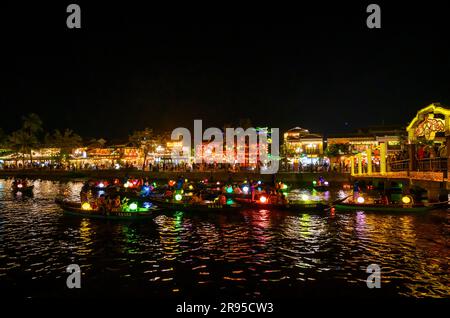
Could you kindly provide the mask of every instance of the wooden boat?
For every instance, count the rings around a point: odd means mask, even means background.
[[[106,212],[102,210],[86,210],[81,208],[81,203],[77,202],[73,202],[60,199],[56,199],[55,201],[63,210],[65,214],[69,215],[101,219],[105,219],[128,220],[128,219],[135,220],[139,220],[153,218],[156,211],[161,210],[157,207],[145,208],[147,209],[141,208],[137,211],[114,211]]]
[[[205,203],[194,203],[164,199],[160,198],[149,198],[150,201],[155,204],[162,209],[191,212],[204,212],[202,213],[211,212],[230,212],[239,210],[242,206],[235,204],[230,204],[222,205],[218,203],[211,202]]]
[[[24,193],[32,193],[33,189],[34,189],[34,185],[29,186],[25,187],[22,186],[22,184],[18,184],[14,186],[12,186],[12,192],[15,193],[19,192]]]
[[[261,209],[291,211],[323,211],[328,208],[328,204],[324,204],[320,202],[300,203],[277,204],[263,203],[259,201],[253,201],[250,199],[236,198],[235,201],[244,206],[251,208]]]
[[[422,212],[426,212],[437,207],[436,204],[425,205],[421,204],[412,205],[394,204],[384,205],[386,204],[375,204],[365,203],[361,204],[357,203],[339,203],[335,205],[334,204],[334,208],[339,211],[363,211],[384,212],[388,212],[386,213],[393,212],[397,213],[406,212],[414,212],[418,213]]]
[[[321,185],[316,185],[318,186],[313,186],[313,189],[319,192],[324,192],[329,190],[329,186]]]

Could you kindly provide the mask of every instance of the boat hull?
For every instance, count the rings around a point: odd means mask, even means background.
[[[324,211],[329,206],[321,203],[315,203],[293,204],[269,204],[256,202],[249,199],[241,199],[237,198],[234,200],[240,204],[247,207],[252,208],[272,210],[293,211]]]
[[[155,212],[161,209],[155,208],[145,212],[130,212],[126,211],[110,212],[106,212],[98,210],[83,210],[80,203],[64,201],[62,200],[54,200],[63,210],[64,214],[74,216],[91,218],[100,219],[125,220],[137,220],[150,219],[155,217]]]
[[[179,211],[192,212],[200,212],[204,213],[215,212],[231,212],[240,210],[240,206],[234,205],[222,205],[214,203],[208,204],[193,204],[181,202],[182,203],[176,203],[171,201],[167,201],[162,199],[150,198],[151,202],[161,208],[167,210]]]
[[[391,212],[400,213],[405,212],[412,213],[410,212],[416,213],[427,212],[434,208],[433,206],[413,206],[409,207],[400,205],[393,205],[389,206],[383,205],[356,204],[349,204],[341,203],[334,206],[337,211],[363,211],[378,212],[393,213]]]

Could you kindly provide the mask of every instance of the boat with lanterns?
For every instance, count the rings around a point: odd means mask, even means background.
[[[86,202],[83,203],[65,200],[66,199],[57,198],[55,200],[56,204],[62,208],[65,214],[69,215],[76,216],[100,219],[127,220],[140,220],[153,218],[156,212],[162,210],[152,204],[141,207],[135,202],[121,206],[120,209],[108,211],[100,208],[92,207],[90,203]]]
[[[248,198],[236,198],[235,201],[243,206],[250,208],[261,209],[273,210],[288,211],[324,211],[330,206],[321,202],[317,202],[313,201],[307,202],[282,203],[270,203],[265,196],[261,196],[256,200],[252,200]]]
[[[404,212],[409,213],[417,213],[426,212],[441,206],[449,202],[425,203],[415,203],[411,196],[407,195],[402,197],[400,202],[393,202],[389,203],[381,199],[370,200],[366,200],[363,196],[359,196],[356,198],[349,198],[349,199],[334,205],[333,204],[333,208],[338,211],[362,211],[373,212],[396,213],[400,213]]]
[[[15,194],[19,193],[24,194],[31,195],[33,191],[34,187],[34,185],[27,185],[26,182],[17,181],[14,181],[11,187],[11,191]]]

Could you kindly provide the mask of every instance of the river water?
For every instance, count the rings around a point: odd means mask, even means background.
[[[450,227],[447,211],[434,211],[425,215],[404,215],[355,212],[318,215],[303,213],[277,213],[266,211],[243,211],[229,215],[201,215],[182,212],[165,212],[148,221],[138,223],[84,219],[65,215],[53,201],[59,193],[76,199],[81,187],[81,182],[35,181],[34,198],[14,197],[10,191],[11,180],[0,180],[0,287],[2,294],[23,299],[73,298],[94,299],[99,297],[155,299],[195,297],[254,299],[282,299],[330,297],[450,297],[449,241]],[[66,267],[70,264],[79,264],[82,274],[80,289],[67,289],[66,284]],[[381,289],[368,289],[366,267],[375,263],[381,267]],[[331,193],[331,200],[337,194]]]

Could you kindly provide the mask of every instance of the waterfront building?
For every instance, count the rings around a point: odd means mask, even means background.
[[[328,158],[324,157],[323,136],[320,134],[314,133],[310,133],[309,130],[299,127],[295,127],[284,133],[283,144],[283,154],[285,158],[285,164],[288,170],[298,171],[308,169],[306,170],[314,169],[318,166],[322,167],[328,162]]]

